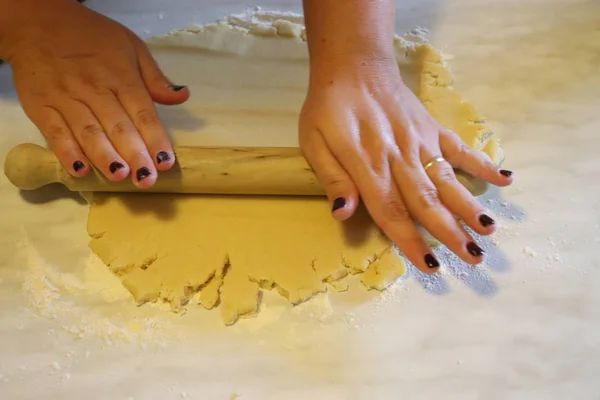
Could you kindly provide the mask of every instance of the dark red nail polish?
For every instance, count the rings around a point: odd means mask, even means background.
[[[186,88],[186,86],[178,85],[172,85],[170,86],[171,90],[176,92],[181,90],[185,88]]]
[[[424,260],[426,264],[429,268],[436,268],[440,266],[440,265],[436,258],[431,254],[427,254],[424,258]]]
[[[499,171],[503,176],[510,177],[513,175],[513,172],[509,170],[504,170],[504,169]]]
[[[346,203],[346,201],[343,197],[339,197],[335,199],[333,203],[332,212],[333,212],[341,208],[345,207]]]
[[[468,251],[471,255],[476,256],[476,257],[481,256],[485,254],[485,251],[475,243],[473,242],[469,242],[466,247]]]
[[[137,180],[140,181],[151,175],[151,174],[150,170],[146,167],[142,167],[137,170],[136,175]]]
[[[77,172],[82,169],[85,168],[85,164],[82,161],[78,160],[74,162],[72,166],[73,166],[74,171]]]
[[[170,155],[166,152],[164,151],[160,151],[162,152],[157,153],[156,160],[157,158],[157,163],[159,164],[163,162],[171,160],[171,159]]]
[[[109,169],[112,174],[114,174],[116,171],[121,169],[125,167],[124,166],[122,163],[115,161],[109,165]]]
[[[495,222],[492,218],[485,214],[482,214],[479,218],[479,220],[482,226],[487,227],[495,224]]]

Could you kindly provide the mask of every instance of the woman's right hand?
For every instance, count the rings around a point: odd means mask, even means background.
[[[168,170],[176,162],[173,149],[156,111],[154,102],[171,105],[183,103],[190,96],[187,88],[173,84],[164,76],[143,41],[124,26],[83,6],[74,0],[21,0],[11,4],[10,16],[1,19],[0,56],[11,65],[16,89],[25,112],[42,133],[63,165],[73,176],[80,177],[88,173],[92,164],[111,181],[121,181],[130,176],[134,184],[141,188],[148,188],[155,183],[158,171]]]

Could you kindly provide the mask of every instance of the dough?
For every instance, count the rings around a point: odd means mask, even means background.
[[[326,282],[336,282],[348,274],[373,270],[365,282],[375,288],[382,289],[405,272],[405,262],[370,220],[363,209],[347,224],[340,224],[331,219],[329,203],[319,198],[289,198],[259,197],[241,198],[187,195],[149,195],[141,194],[119,195],[96,194],[93,199],[88,226],[89,234],[93,237],[90,246],[122,281],[138,302],[167,301],[176,311],[191,301],[210,309],[220,300],[223,320],[230,324],[240,316],[256,314],[260,289],[276,289],[292,303],[297,304],[326,289]]]
[[[370,289],[383,290],[406,272],[405,262],[396,249],[372,222],[362,207],[350,221],[339,223],[331,219],[329,202],[322,198],[246,197],[94,193],[88,223],[91,248],[120,279],[138,303],[166,302],[177,312],[192,304],[199,304],[208,309],[219,307],[225,324],[233,324],[239,317],[255,315],[259,308],[261,291],[274,289],[295,305],[327,289],[345,290],[346,286],[342,280],[349,274],[361,274],[361,282]],[[272,13],[256,10],[206,26],[194,26],[150,39],[151,49],[168,76],[185,78],[193,93],[192,99],[179,109],[185,113],[160,108],[164,120],[177,144],[296,146],[297,118],[305,93],[308,74],[308,58],[302,16]],[[421,31],[395,38],[397,56],[404,78],[439,122],[458,133],[469,146],[484,151],[496,162],[501,162],[502,152],[496,139],[473,107],[451,88],[452,79],[442,54],[426,42]],[[475,192],[478,182],[463,176],[466,187]]]

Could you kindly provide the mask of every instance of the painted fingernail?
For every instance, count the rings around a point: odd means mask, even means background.
[[[344,207],[346,205],[346,201],[343,197],[339,197],[335,199],[333,203],[332,212]]]
[[[178,85],[171,85],[170,88],[171,90],[176,92],[181,90],[185,88],[186,88],[186,86]]]
[[[504,170],[504,169],[499,171],[503,176],[510,177],[513,175],[513,172],[509,170]]]
[[[151,173],[150,170],[146,167],[142,167],[137,170],[136,175],[137,180],[140,181],[152,174]]]
[[[74,162],[72,166],[73,166],[74,171],[77,172],[82,169],[85,168],[85,164],[82,161],[78,160]]]
[[[475,243],[473,242],[469,242],[466,247],[469,253],[472,255],[477,257],[482,255],[485,254],[485,251]]]
[[[429,268],[436,268],[440,266],[440,265],[436,258],[431,254],[427,254],[424,258],[424,260],[426,264]]]
[[[124,166],[122,163],[115,161],[109,165],[109,169],[112,174],[114,174],[116,171],[121,169],[125,167]]]
[[[492,218],[485,214],[482,214],[479,218],[479,220],[482,226],[487,227],[495,224],[495,222]]]
[[[156,159],[159,164],[163,162],[171,160],[171,159],[170,155],[166,152],[164,151],[160,151],[162,152],[157,153]]]

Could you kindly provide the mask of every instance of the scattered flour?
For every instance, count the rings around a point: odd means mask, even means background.
[[[523,249],[523,253],[527,255],[530,258],[534,258],[538,257],[538,253],[530,247],[524,247]]]
[[[64,273],[46,262],[26,239],[20,243],[20,257],[25,267],[25,276],[22,286],[27,297],[29,309],[36,315],[59,323],[62,329],[78,338],[91,337],[100,338],[106,345],[115,345],[123,343],[133,343],[143,347],[152,346],[164,346],[169,340],[173,340],[175,330],[165,321],[133,315],[124,316],[113,312],[106,316],[102,312],[102,306],[131,302],[129,293],[123,288],[119,280],[92,254],[85,264],[83,277],[79,277],[74,274]]]

